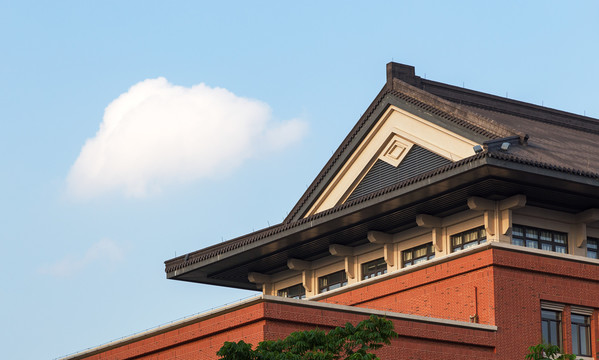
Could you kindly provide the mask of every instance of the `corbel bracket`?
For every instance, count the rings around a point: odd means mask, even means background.
[[[512,210],[524,207],[526,203],[526,195],[519,194],[499,201],[495,201],[476,196],[467,198],[468,207],[472,210],[484,212],[484,225],[488,236],[493,237],[495,236],[498,228],[500,233],[499,238],[507,239],[507,237],[511,236],[512,222]]]
[[[307,292],[312,292],[312,273],[313,275],[312,266],[312,262],[299,259],[292,258],[287,260],[287,265],[290,270],[302,271],[302,283]]]
[[[426,228],[432,228],[432,238],[436,251],[443,251],[442,230],[442,220],[441,218],[426,214],[420,214],[416,216],[416,222],[418,226]]]
[[[395,266],[395,254],[394,235],[378,231],[368,231],[367,236],[370,243],[383,245],[384,251],[384,259],[388,266],[391,267]]]
[[[333,256],[337,256],[344,257],[345,267],[345,271],[349,278],[354,279],[355,277],[355,268],[356,258],[354,254],[354,248],[338,244],[334,244],[329,246],[329,251]]]
[[[577,247],[582,247],[587,237],[587,224],[592,222],[599,221],[599,209],[592,208],[581,212],[575,215],[576,222],[577,223],[573,224],[574,228],[574,233],[575,243]]]
[[[272,295],[274,288],[273,290],[272,278],[271,276],[255,272],[252,272],[248,273],[248,279],[250,282],[262,285],[262,290],[264,294],[268,295]]]
[[[269,275],[264,274],[255,272],[250,272],[248,275],[248,280],[253,283],[260,284],[271,283],[273,278]]]

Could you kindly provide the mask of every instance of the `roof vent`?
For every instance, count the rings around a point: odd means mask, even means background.
[[[474,152],[477,154],[482,152],[483,151],[483,147],[480,145],[475,145],[473,148]]]

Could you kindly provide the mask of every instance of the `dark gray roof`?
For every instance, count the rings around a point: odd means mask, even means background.
[[[466,195],[502,196],[525,192],[530,199],[529,203],[537,203],[573,212],[599,206],[599,152],[596,147],[599,140],[599,120],[516,101],[415,77],[414,67],[391,63],[387,65],[388,81],[370,106],[292,210],[283,223],[176,258],[165,261],[167,275],[171,278],[252,289],[257,287],[247,281],[247,271],[273,272],[291,256],[316,257],[319,251],[326,253],[329,243],[360,241],[368,230],[392,230],[384,226],[392,218],[397,226],[412,226],[414,213],[437,210],[437,215],[451,208],[459,209]],[[395,105],[471,139],[485,143],[485,150],[481,153],[418,175],[348,201],[338,206],[304,218],[306,212],[350,154],[389,105]],[[507,152],[498,149],[503,141],[512,144]],[[553,205],[542,203],[551,197]]]

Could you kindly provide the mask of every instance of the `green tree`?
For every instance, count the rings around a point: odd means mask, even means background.
[[[294,332],[284,339],[263,341],[253,350],[251,344],[240,341],[236,343],[227,341],[217,353],[221,360],[339,360],[372,360],[380,359],[369,351],[380,349],[385,344],[390,344],[391,339],[398,336],[394,329],[391,321],[373,315],[355,326],[348,322],[344,327],[338,327],[326,333],[320,329]]]
[[[542,343],[528,348],[529,352],[524,359],[531,360],[576,360],[576,356],[572,354],[561,354],[559,346]]]

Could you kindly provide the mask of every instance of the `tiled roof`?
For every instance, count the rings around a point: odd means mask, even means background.
[[[396,78],[390,79],[292,210],[283,223],[164,262],[168,273],[215,257],[254,243],[261,240],[301,226],[307,223],[368,201],[376,199],[397,190],[446,172],[464,167],[477,160],[492,159],[599,180],[599,120],[537,106],[422,79],[409,74],[401,77],[405,82]],[[302,212],[318,194],[337,168],[341,166],[348,154],[374,121],[375,114],[380,114],[389,103],[390,99],[395,99],[462,129],[467,132],[491,140],[520,138],[519,144],[510,147],[508,152],[489,148],[478,154],[422,174],[307,217],[301,218]]]

